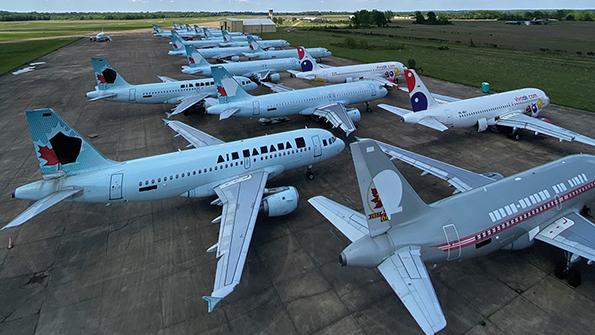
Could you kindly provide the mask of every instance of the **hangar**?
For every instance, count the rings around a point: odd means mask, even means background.
[[[227,18],[220,21],[220,28],[226,30],[236,32],[241,32],[249,34],[256,34],[266,32],[276,32],[276,24],[272,20],[267,18],[259,19],[241,19]]]

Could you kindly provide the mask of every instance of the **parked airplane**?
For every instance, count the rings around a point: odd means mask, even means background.
[[[344,149],[344,142],[323,129],[303,129],[241,140],[227,143],[178,121],[170,121],[166,124],[196,148],[120,162],[107,159],[56,113],[52,109],[44,108],[25,112],[43,179],[17,188],[13,194],[13,198],[36,201],[33,205],[15,218],[2,229],[16,227],[63,200],[78,202],[104,203],[155,200],[181,196],[191,198],[219,196],[211,203],[222,206],[222,215],[212,221],[220,224],[219,241],[206,251],[215,253],[218,260],[214,288],[210,296],[205,297],[210,312],[220,300],[232,292],[240,281],[257,215],[280,216],[293,212],[298,206],[299,194],[295,187],[266,188],[267,181],[290,169],[307,167],[307,178],[312,179],[311,165],[337,155]]]
[[[398,80],[404,77],[405,66],[399,62],[387,62],[360,64],[334,67],[325,65],[321,66],[316,61],[302,46],[296,50],[300,61],[301,71],[287,70],[295,77],[308,80],[335,83],[342,83],[360,80],[375,80],[380,82],[387,86],[398,86]]]
[[[587,155],[569,156],[506,178],[494,173],[479,174],[386,144],[371,140],[362,140],[350,145],[365,215],[319,195],[309,200],[314,207],[352,242],[340,255],[340,264],[350,266],[377,267],[426,335],[432,334],[446,327],[446,321],[424,264],[456,260],[484,255],[502,249],[516,250],[531,246],[536,239],[565,250],[568,260],[557,269],[557,274],[566,275],[571,285],[580,284],[580,274],[573,265],[576,260],[582,257],[595,262],[595,225],[583,216],[587,204],[595,200],[595,156]],[[446,181],[456,188],[460,193],[428,205],[418,195],[385,154],[394,159],[398,159]]]
[[[165,31],[161,29],[159,25],[153,24],[153,35],[157,37],[170,38],[174,29],[183,39],[199,39],[205,36],[201,29],[200,32],[196,26],[192,29],[185,29],[175,28],[170,31]]]
[[[595,139],[574,132],[537,118],[542,109],[549,105],[550,99],[543,91],[533,88],[527,88],[468,99],[461,100],[443,95],[431,94],[414,70],[406,70],[405,75],[413,111],[408,110],[384,104],[378,106],[403,118],[406,123],[420,124],[439,131],[444,131],[450,128],[462,128],[477,127],[480,132],[485,130],[490,126],[500,126],[512,128],[512,135],[517,141],[520,137],[518,130],[525,129],[557,138],[561,141],[576,141],[595,146]],[[437,100],[445,102],[441,104]]]
[[[112,41],[112,40],[111,36],[106,35],[104,32],[100,32],[95,35],[96,36],[92,36],[88,39],[93,42],[108,42]]]
[[[283,59],[249,61],[243,62],[232,62],[218,65],[225,68],[230,73],[234,75],[239,75],[251,78],[258,82],[266,80],[278,82],[280,80],[280,76],[279,72],[296,69],[300,69],[299,61],[295,58],[281,58]],[[182,72],[188,74],[193,74],[205,76],[211,76],[211,64],[207,62],[205,58],[196,50],[190,46],[186,46],[186,53],[190,55],[187,57],[188,65],[182,66]]]
[[[245,52],[243,55],[249,58],[254,59],[263,59],[286,58],[299,58],[297,51],[297,49],[273,50],[265,50],[262,42],[254,40],[249,37],[248,40],[252,51]],[[306,48],[305,50],[313,57],[318,59],[332,56],[332,53],[328,49],[324,48]]]
[[[198,104],[202,103],[205,108],[211,104],[218,104],[217,100],[212,98],[217,96],[217,90],[212,79],[202,79],[178,81],[174,79],[161,76],[162,82],[145,84],[131,85],[103,58],[92,58],[91,62],[95,75],[96,83],[95,90],[86,93],[87,98],[91,101],[104,100],[134,103],[153,104],[176,104],[169,116],[181,113]],[[258,85],[245,77],[234,77],[245,90],[254,90]]]
[[[359,110],[355,108],[348,109],[346,105],[364,102],[384,97],[387,93],[386,89],[377,82],[369,81],[364,81],[294,90],[282,85],[267,85],[279,93],[256,96],[249,95],[232,77],[222,66],[213,66],[212,73],[218,92],[219,104],[207,107],[207,114],[218,114],[220,119],[226,119],[230,117],[241,117],[260,118],[260,122],[267,122],[293,115],[315,116],[330,123],[334,127],[340,127],[348,135],[355,130],[354,122],[358,122],[361,117]]]
[[[232,61],[239,61],[239,56],[243,55],[243,53],[252,51],[252,48],[247,43],[243,46],[236,47],[230,46],[223,46],[225,43],[220,43],[212,44],[216,47],[201,47],[186,43],[186,41],[182,41],[179,37],[174,35],[171,42],[172,48],[168,53],[170,55],[187,56],[185,46],[188,45],[198,48],[199,52],[206,58],[213,58],[222,59],[231,58]],[[266,48],[282,47],[290,45],[287,41],[278,39],[266,40],[261,41],[263,46]],[[212,40],[204,40],[208,42]],[[221,45],[223,47],[217,47]]]

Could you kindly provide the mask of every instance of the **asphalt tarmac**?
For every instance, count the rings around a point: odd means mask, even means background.
[[[142,203],[126,203],[114,205],[61,203],[18,228],[0,231],[0,334],[421,334],[419,328],[376,269],[346,268],[338,265],[338,255],[349,241],[309,205],[306,199],[322,194],[355,209],[362,209],[349,149],[337,157],[314,166],[315,181],[307,181],[303,170],[293,170],[269,182],[269,186],[295,185],[301,194],[298,211],[283,217],[258,219],[240,286],[210,314],[201,296],[211,293],[217,259],[205,250],[216,242],[219,228],[209,222],[220,214],[220,208],[208,205],[212,199],[173,199]],[[24,117],[24,110],[49,106],[57,111],[110,159],[123,160],[184,149],[186,143],[161,122],[170,106],[86,101],[85,94],[95,86],[89,57],[105,56],[129,83],[156,82],[158,74],[180,79],[192,77],[179,73],[185,59],[167,55],[167,40],[154,38],[147,32],[117,36],[112,43],[93,43],[83,39],[39,59],[48,63],[27,74],[0,76],[0,144],[0,227],[29,206],[28,202],[9,198],[15,187],[41,178]],[[428,267],[447,320],[446,334],[595,334],[595,270],[583,265],[583,284],[575,289],[552,275],[561,254],[559,250],[537,242],[532,248],[520,251],[501,251],[486,257]],[[595,153],[592,147],[523,132],[520,141],[511,140],[503,133],[456,130],[440,133],[427,128],[404,124],[395,116],[376,107],[381,101],[409,109],[407,94],[394,89],[386,98],[372,102],[370,112],[364,112],[356,135],[384,141],[476,172],[497,171],[507,176],[573,153]],[[232,118],[224,121],[196,112],[176,118],[226,141],[306,127],[320,127],[316,121],[297,116],[284,123],[262,126],[255,120]],[[557,124],[595,138],[595,114],[552,105],[542,114]],[[411,184],[428,203],[451,195],[452,191],[446,183],[397,162]],[[481,95],[479,89],[427,78],[426,83],[433,92],[464,98]],[[283,84],[296,88],[319,85],[283,76]],[[335,65],[349,62],[332,58],[326,63]],[[259,88],[256,95],[270,92],[265,88]],[[7,249],[9,237],[15,246]]]

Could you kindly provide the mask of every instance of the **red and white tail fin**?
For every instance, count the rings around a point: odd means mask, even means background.
[[[405,70],[405,77],[408,89],[413,112],[417,112],[421,111],[426,110],[437,104],[434,98],[420,78],[416,72],[411,69],[407,69],[409,70]]]
[[[304,47],[301,46],[297,48],[298,57],[302,72],[306,72],[320,69],[320,67],[315,60],[307,51]]]

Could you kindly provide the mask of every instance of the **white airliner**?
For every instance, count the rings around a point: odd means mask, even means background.
[[[463,100],[436,94],[431,94],[414,70],[406,70],[405,75],[413,111],[408,110],[384,104],[378,106],[403,118],[405,123],[419,124],[442,132],[450,128],[462,128],[477,127],[478,131],[485,131],[490,126],[500,126],[512,128],[512,134],[515,139],[519,139],[519,130],[523,129],[557,138],[561,141],[576,141],[595,146],[595,139],[585,136],[555,125],[538,118],[542,109],[549,105],[550,99],[542,90],[531,88],[526,88]]]
[[[257,215],[278,216],[287,214],[297,209],[299,196],[296,188],[290,186],[267,189],[266,184],[268,180],[288,170],[307,166],[307,178],[314,179],[310,167],[314,164],[337,155],[344,149],[344,142],[325,129],[303,129],[241,140],[227,143],[178,121],[166,122],[170,127],[196,148],[120,162],[107,159],[56,113],[52,109],[44,108],[25,112],[43,179],[17,188],[13,194],[13,198],[35,201],[32,205],[3,228],[16,227],[63,200],[78,202],[103,203],[156,200],[182,196],[192,198],[218,196],[212,203],[222,207],[222,215],[212,222],[220,224],[219,240],[206,251],[215,253],[218,259],[214,288],[210,296],[204,297],[211,312],[219,301],[232,292],[240,281]]]
[[[231,62],[219,65],[225,68],[230,74],[243,76],[251,78],[258,82],[267,80],[276,82],[280,80],[280,76],[279,72],[290,70],[299,69],[300,65],[298,59],[294,58],[282,58],[278,59],[237,62]],[[211,76],[211,65],[200,53],[190,46],[186,46],[186,53],[190,55],[187,57],[188,65],[182,66],[182,72],[186,74],[194,74],[204,76]]]
[[[201,104],[205,107],[219,103],[213,97],[217,97],[217,90],[212,79],[201,79],[178,81],[169,77],[159,76],[162,82],[145,84],[132,85],[126,82],[122,76],[112,67],[106,59],[100,58],[92,58],[91,62],[95,73],[96,83],[95,90],[86,93],[87,98],[91,101],[104,100],[133,103],[154,104],[177,104],[167,116],[172,116],[183,112],[194,106]],[[258,85],[245,77],[235,77],[245,90],[254,90]]]
[[[275,119],[284,118],[290,115],[298,115],[315,116],[330,123],[334,127],[340,127],[348,135],[355,130],[354,122],[358,122],[362,116],[357,108],[347,109],[346,105],[365,102],[384,97],[387,93],[386,89],[376,81],[362,81],[303,89],[294,90],[285,86],[262,82],[278,93],[255,96],[246,93],[233,77],[221,66],[213,66],[212,73],[218,92],[219,104],[207,107],[207,113],[219,115],[220,119],[225,119],[231,117],[241,117],[260,118],[262,122],[267,122]]]
[[[402,63],[393,61],[387,62],[374,63],[350,65],[334,67],[326,65],[319,65],[313,57],[303,47],[297,48],[298,56],[300,61],[301,71],[288,70],[292,75],[298,78],[314,81],[337,83],[343,83],[361,80],[376,80],[390,87],[398,86],[398,81],[404,79],[404,72],[406,68]]]
[[[250,52],[254,49],[247,42],[241,43],[238,42],[230,43],[212,40],[190,41],[184,41],[181,37],[174,33],[171,37],[171,42],[172,50],[168,51],[168,55],[181,56],[185,56],[187,55],[185,46],[188,45],[198,49],[202,52],[205,51],[214,52],[214,56],[218,56],[223,53],[226,54],[226,57],[216,57],[219,58],[225,58],[231,56],[235,56],[239,57],[233,60],[238,61],[240,56],[245,52]],[[260,41],[263,48],[271,48],[288,46],[289,44],[286,40],[276,39],[268,40]],[[207,58],[212,58],[210,54],[202,54]]]
[[[265,41],[257,41],[249,36],[248,41],[252,51],[245,52],[243,55],[251,59],[263,59],[286,58],[297,58],[299,57],[296,49],[288,49],[280,50],[266,49],[266,46],[261,42]],[[318,59],[332,56],[332,54],[328,49],[324,48],[305,48],[312,57]]]

